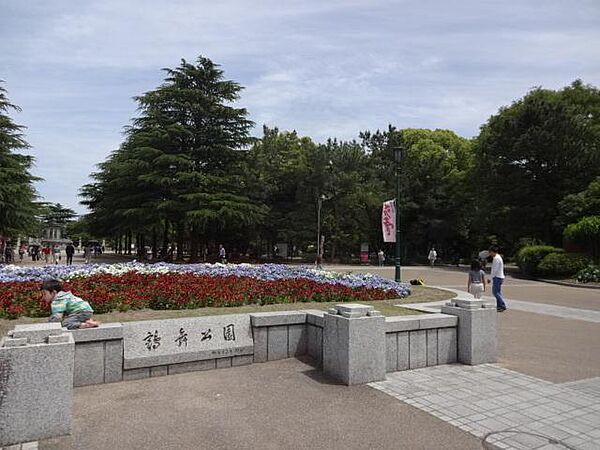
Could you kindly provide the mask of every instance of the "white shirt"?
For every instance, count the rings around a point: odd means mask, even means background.
[[[502,257],[498,254],[495,255],[493,259],[491,271],[491,277],[493,278],[497,277],[498,278],[505,278],[504,271],[504,266]]]
[[[437,252],[435,250],[431,250],[429,253],[428,258],[429,260],[436,259],[437,256]]]

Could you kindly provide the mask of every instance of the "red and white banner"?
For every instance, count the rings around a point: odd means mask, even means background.
[[[396,213],[395,200],[390,200],[383,203],[382,214],[382,226],[383,238],[384,242],[396,242]]]

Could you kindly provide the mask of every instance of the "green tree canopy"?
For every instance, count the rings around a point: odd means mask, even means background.
[[[502,108],[484,124],[476,141],[476,164],[475,179],[489,211],[484,227],[489,233],[499,235],[504,242],[517,242],[519,238],[530,237],[556,243],[560,242],[560,231],[553,228],[553,219],[558,215],[558,203],[567,195],[582,190],[600,174],[600,90],[576,80],[571,86],[558,91],[536,88],[510,106]]]
[[[11,111],[21,111],[18,107],[10,103],[7,96],[7,91],[0,85],[0,235],[12,236],[26,233],[34,229],[36,225],[36,215],[39,207],[35,203],[37,196],[32,182],[41,179],[30,174],[30,170],[34,161],[33,157],[18,153],[29,148],[22,134],[23,126],[15,124],[8,114]]]
[[[161,229],[166,235],[170,224],[176,229],[179,241],[190,240],[192,257],[197,255],[199,239],[221,238],[255,226],[263,220],[267,209],[248,192],[244,170],[245,150],[253,142],[248,133],[252,125],[245,109],[232,107],[232,103],[238,100],[242,87],[233,81],[225,80],[221,69],[206,57],[199,57],[194,65],[183,60],[176,69],[164,69],[167,75],[164,83],[156,89],[135,98],[139,106],[140,115],[127,130],[125,142],[106,162],[100,165],[98,173],[93,175],[95,182],[82,190],[84,201],[92,210],[93,222],[111,234],[133,230],[146,234],[151,230],[154,235]]]

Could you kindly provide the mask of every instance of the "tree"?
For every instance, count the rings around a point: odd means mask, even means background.
[[[69,223],[74,221],[74,220],[77,215],[75,211],[69,208],[65,207],[59,203],[41,203],[41,211],[42,223],[45,225],[61,225],[65,226]]]
[[[127,130],[125,143],[100,168],[100,172],[94,176],[96,182],[83,188],[84,201],[91,209],[96,222],[112,233],[135,231],[138,235],[138,248],[143,247],[146,234],[151,233],[155,242],[157,233],[161,228],[166,236],[171,224],[175,231],[179,251],[189,241],[192,260],[197,256],[200,240],[207,242],[209,238],[225,240],[260,223],[267,210],[248,191],[244,168],[246,158],[244,150],[253,142],[248,133],[252,125],[245,109],[231,106],[238,98],[242,87],[233,81],[225,80],[221,69],[207,58],[199,57],[194,65],[184,61],[175,69],[165,69],[167,76],[164,83],[156,89],[135,98],[139,105],[140,115]],[[115,218],[119,218],[118,226],[114,226]]]
[[[0,235],[10,236],[24,234],[34,229],[36,225],[36,215],[38,211],[36,202],[37,195],[33,186],[33,182],[41,179],[30,174],[30,170],[34,161],[33,157],[17,153],[30,148],[22,134],[23,127],[14,123],[8,114],[11,111],[21,111],[18,107],[9,102],[6,90],[0,85]]]
[[[513,243],[524,237],[535,238],[558,244],[561,237],[560,230],[553,227],[553,219],[558,215],[558,204],[566,195],[583,190],[594,178],[600,175],[600,90],[577,81],[570,86],[558,91],[536,88],[510,106],[502,108],[483,125],[476,141],[476,168],[474,175],[475,187],[479,188],[490,213],[479,218],[489,233],[499,235],[504,242]]]
[[[585,190],[577,193],[565,196],[558,206],[559,214],[555,221],[556,227],[565,227],[567,224],[575,222],[585,216],[600,215],[600,176],[597,179],[591,182]]]
[[[575,242],[584,246],[592,255],[597,262],[600,258],[600,215],[596,216],[588,216],[583,218],[576,223],[568,225],[564,231],[564,237],[568,240]]]
[[[386,132],[361,132],[363,143],[371,155],[370,178],[378,182],[379,202],[372,215],[371,228],[376,233],[377,242],[381,243],[380,218],[382,201],[392,199],[395,191],[394,158],[394,148],[400,145],[403,149],[400,178],[401,188],[401,195],[400,199],[402,239],[406,257],[425,257],[430,246],[435,243],[437,249],[442,248],[445,254],[455,251],[468,252],[469,231],[472,224],[474,197],[473,192],[469,190],[468,180],[473,164],[473,156],[471,142],[448,130],[407,129],[398,130],[390,126]]]

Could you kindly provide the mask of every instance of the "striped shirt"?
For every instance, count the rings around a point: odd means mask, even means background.
[[[60,291],[51,303],[51,310],[52,314],[61,314],[70,315],[87,311],[94,312],[89,303],[78,297],[77,297],[70,292]]]

